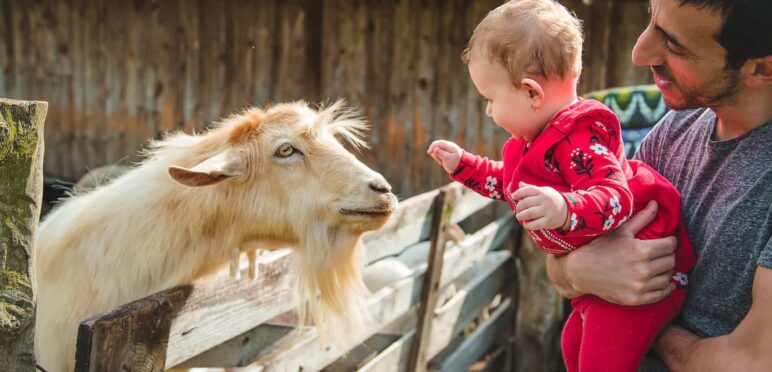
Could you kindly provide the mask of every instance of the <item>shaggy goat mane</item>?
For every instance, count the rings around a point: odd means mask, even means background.
[[[314,121],[307,126],[299,128],[300,132],[313,137],[321,135],[325,131],[339,139],[348,143],[355,149],[359,151],[370,148],[365,140],[366,132],[369,127],[359,111],[348,106],[345,100],[339,100],[330,105],[319,105],[315,111],[304,101],[299,101],[271,106],[262,109],[258,107],[249,107],[237,113],[228,116],[215,123],[203,133],[217,133],[221,135],[209,136],[198,136],[194,133],[190,135],[179,131],[167,134],[161,140],[153,140],[141,152],[142,157],[150,159],[166,158],[177,159],[181,156],[186,155],[191,147],[201,145],[209,149],[223,148],[228,142],[236,142],[247,136],[248,131],[258,131],[270,128],[270,124],[274,122],[290,122],[302,120],[303,115],[310,114],[317,115]]]

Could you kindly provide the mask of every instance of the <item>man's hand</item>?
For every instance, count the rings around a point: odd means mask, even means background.
[[[653,347],[673,372],[690,371],[700,372],[723,371],[769,371],[772,364],[772,319],[769,315],[772,311],[772,269],[761,266],[757,266],[752,289],[752,304],[748,313],[731,333],[722,336],[707,338],[701,338],[678,326],[672,325],[664,329]]]
[[[439,140],[431,143],[427,151],[428,154],[438,163],[443,167],[448,174],[451,174],[456,168],[461,158],[463,151],[458,145],[452,142],[443,140]]]
[[[539,187],[520,182],[518,190],[512,193],[512,197],[516,202],[516,219],[521,222],[526,229],[531,230],[564,228],[568,223],[568,208],[562,194],[550,187]]]
[[[670,281],[675,261],[674,253],[677,243],[676,237],[648,240],[639,240],[633,237],[656,217],[657,209],[656,202],[650,201],[646,207],[613,232],[597,238],[587,245],[563,257],[548,256],[547,269],[549,277],[561,295],[571,298],[584,294],[593,294],[613,303],[629,306],[634,306],[657,302],[671,293],[674,288]]]

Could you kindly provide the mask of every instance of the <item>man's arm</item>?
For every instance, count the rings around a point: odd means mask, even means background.
[[[655,349],[673,372],[686,371],[769,371],[772,364],[772,308],[772,269],[759,266],[755,274],[752,295],[753,300],[750,311],[733,332],[724,336],[703,339],[678,326],[670,326],[663,331],[655,345]]]
[[[655,202],[649,202],[646,207],[612,233],[599,237],[587,245],[563,257],[547,256],[547,274],[561,296],[572,298],[584,294],[593,294],[613,303],[632,306],[656,302],[670,294],[674,288],[670,280],[675,261],[674,253],[677,241],[674,237],[650,240],[638,240],[633,237],[656,217],[657,207]]]

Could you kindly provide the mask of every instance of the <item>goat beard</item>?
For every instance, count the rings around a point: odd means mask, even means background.
[[[361,235],[325,225],[317,222],[308,228],[305,238],[300,243],[300,254],[297,255],[298,293],[307,296],[307,303],[299,308],[300,321],[303,325],[308,316],[312,319],[322,344],[327,345],[331,339],[338,347],[345,348],[346,340],[351,340],[352,330],[359,330],[369,316],[365,311],[364,300],[368,293],[359,269],[362,248]]]

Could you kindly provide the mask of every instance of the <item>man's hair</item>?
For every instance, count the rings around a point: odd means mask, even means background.
[[[722,19],[722,24],[715,37],[719,44],[727,50],[727,64],[734,69],[738,69],[749,59],[772,55],[772,1],[768,0],[678,0],[681,6],[688,5],[720,12]]]
[[[581,60],[582,44],[582,26],[580,21],[562,5],[552,0],[512,0],[494,9],[478,24],[471,37],[467,47],[462,54],[462,61],[469,63],[470,55],[479,51],[491,61],[501,63],[509,73],[513,84],[519,87],[521,78],[527,75],[546,78],[557,77],[563,78],[569,75],[579,76],[582,66]]]

